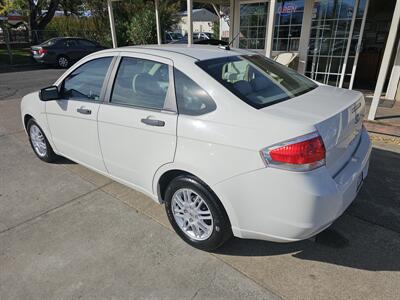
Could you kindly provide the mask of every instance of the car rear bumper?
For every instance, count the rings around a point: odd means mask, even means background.
[[[315,235],[329,226],[341,215],[357,196],[360,186],[368,173],[369,159],[372,147],[367,131],[363,129],[358,146],[347,164],[333,178],[324,166],[310,172],[293,172],[272,168],[264,168],[226,180],[212,187],[223,203],[227,203],[227,211],[230,218],[234,235],[243,238],[249,238],[282,242],[291,242],[306,239]]]
[[[32,56],[33,58],[37,63],[48,64],[54,63],[54,59],[49,58],[47,55],[34,55]]]

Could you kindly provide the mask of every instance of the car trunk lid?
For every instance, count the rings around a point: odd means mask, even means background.
[[[365,107],[364,99],[361,93],[349,90],[335,88],[328,86],[320,86],[315,89],[305,94],[283,102],[262,109],[263,112],[277,116],[299,124],[310,125],[314,126],[323,140],[326,150],[326,166],[330,174],[334,176],[341,170],[351,157],[357,147],[360,136]]]
[[[40,55],[40,51],[42,48],[43,47],[39,46],[35,45],[37,46],[31,46],[31,51],[34,56],[36,56]]]

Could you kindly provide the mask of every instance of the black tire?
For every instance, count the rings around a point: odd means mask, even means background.
[[[207,251],[211,251],[216,249],[219,247],[232,237],[231,224],[224,208],[216,195],[212,192],[210,188],[194,176],[179,176],[171,181],[166,190],[164,200],[165,198],[165,209],[170,223],[178,235],[187,243],[196,248]],[[206,239],[202,240],[198,240],[191,237],[181,229],[174,216],[172,209],[173,204],[172,199],[176,192],[183,189],[189,189],[193,191],[203,199],[212,215],[212,234]]]
[[[70,65],[70,60],[67,56],[63,55],[59,55],[57,58],[57,59],[56,63],[58,68],[68,68]]]
[[[33,150],[37,157],[43,161],[50,163],[51,162],[55,161],[58,157],[54,152],[51,146],[48,141],[48,140],[40,126],[36,123],[34,119],[30,119],[27,123],[27,131],[29,139],[30,144]],[[46,147],[45,150],[43,150],[42,154],[35,146],[32,139],[32,134],[31,130],[34,125],[40,132],[43,137],[43,141]]]

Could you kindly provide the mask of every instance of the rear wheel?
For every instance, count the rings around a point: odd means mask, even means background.
[[[57,66],[60,68],[68,68],[70,64],[70,61],[68,57],[63,55],[60,55],[57,59]]]
[[[200,182],[197,178],[189,176],[181,176],[174,179],[169,185],[166,191],[165,198],[165,207],[168,218],[172,226],[178,235],[186,242],[196,248],[208,251],[214,250],[219,247],[231,237],[232,233],[230,223],[226,213],[218,198],[214,194],[206,185]]]
[[[53,162],[57,157],[42,130],[36,122],[32,119],[30,119],[27,124],[27,129],[31,146],[35,153],[38,158],[46,162]]]

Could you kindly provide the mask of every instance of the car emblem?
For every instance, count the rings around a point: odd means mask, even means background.
[[[357,111],[361,106],[361,102],[357,102],[359,103],[354,104],[351,111],[353,113]]]
[[[361,114],[359,113],[355,115],[355,124],[358,124],[361,118]]]

